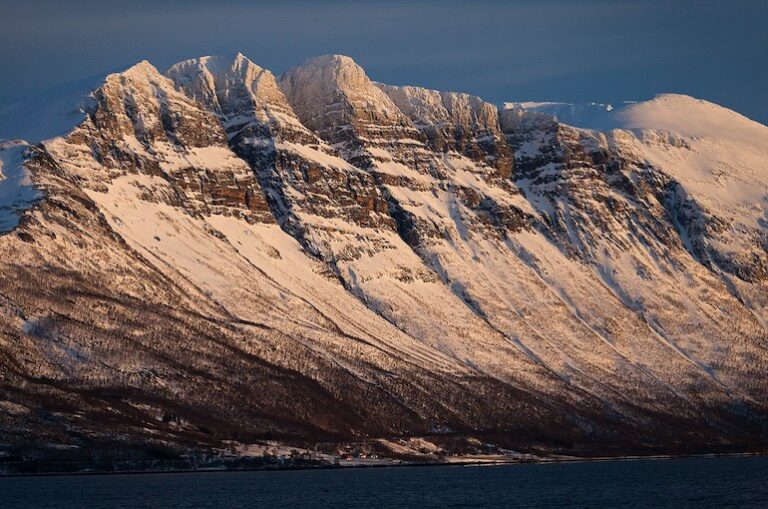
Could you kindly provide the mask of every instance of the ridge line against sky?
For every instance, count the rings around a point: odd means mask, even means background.
[[[89,76],[100,74],[146,59],[162,70],[178,61],[207,54],[228,54],[240,51],[257,64],[278,74],[312,56],[336,52],[353,57],[375,80],[392,84],[405,84],[472,93],[492,102],[531,100],[616,103],[651,98],[657,93],[676,92],[710,100],[768,125],[768,65],[768,0],[734,0],[727,3],[713,0],[580,0],[508,1],[488,0],[471,2],[426,0],[385,2],[336,0],[320,2],[295,1],[279,2],[147,0],[87,2],[83,0],[0,0],[0,93],[0,104]]]

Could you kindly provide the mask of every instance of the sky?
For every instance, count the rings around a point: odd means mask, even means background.
[[[608,102],[649,99],[657,93],[676,92],[710,100],[768,124],[768,0],[493,0],[329,1],[147,0],[124,1],[46,0],[0,0],[0,105],[79,79],[105,74],[146,58],[162,70],[180,60],[204,55],[242,52],[257,64],[278,74],[312,56],[333,53],[350,55],[377,81],[473,93],[491,102],[524,101]]]

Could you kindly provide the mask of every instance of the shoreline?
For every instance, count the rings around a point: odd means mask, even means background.
[[[22,473],[0,474],[0,478],[84,476],[133,475],[162,474],[189,474],[255,472],[277,472],[319,470],[333,470],[434,467],[492,467],[518,465],[541,465],[606,462],[655,461],[681,459],[706,459],[750,457],[768,457],[768,451],[761,452],[702,453],[686,454],[669,454],[641,455],[580,457],[541,458],[532,460],[509,459],[477,460],[433,462],[416,462],[404,461],[398,464],[396,459],[389,463],[351,464],[344,465],[334,464],[322,464],[314,466],[304,465],[293,466],[231,469],[223,468],[202,468],[196,469],[142,470],[59,472]]]

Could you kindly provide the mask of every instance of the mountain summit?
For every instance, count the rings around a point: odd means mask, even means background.
[[[186,60],[161,73],[147,61],[105,78],[97,88],[78,92],[72,107],[49,109],[30,104],[0,111],[2,136],[13,139],[14,115],[23,132],[58,134],[0,143],[0,457],[81,460],[98,454],[118,458],[251,456],[286,447],[331,454],[354,447],[382,456],[439,461],[447,455],[513,451],[539,454],[604,455],[762,450],[768,445],[768,226],[768,128],[709,102],[671,94],[619,107],[516,102],[499,109],[473,95],[375,83],[349,56],[315,57],[277,77],[239,54]]]

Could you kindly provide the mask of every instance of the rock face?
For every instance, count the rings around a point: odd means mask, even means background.
[[[231,139],[235,138],[239,141],[249,138],[288,137],[297,141],[301,139],[307,144],[316,143],[315,135],[297,121],[296,116],[278,86],[274,76],[271,72],[258,66],[241,54],[231,57],[204,57],[181,62],[171,67],[165,74],[181,89],[189,96],[205,105],[207,109],[218,114]]]
[[[303,124],[330,143],[347,144],[350,140],[350,130],[352,135],[373,142],[391,142],[395,136],[405,133],[415,136],[415,131],[401,111],[372,83],[363,70],[349,56],[329,55],[310,59],[285,73],[280,80],[280,86]]]
[[[519,450],[595,454],[763,449],[767,443],[768,280],[767,276],[768,128],[716,106],[684,96],[666,96],[616,109],[603,108],[581,128],[579,115],[595,109],[556,107],[573,125],[564,124],[542,104],[516,103],[502,111],[474,96],[373,83],[348,56],[314,57],[278,79],[240,54],[185,60],[161,74],[146,61],[107,79],[91,96],[83,121],[63,136],[32,145],[5,142],[0,149],[3,232],[0,241],[0,441],[2,454],[46,456],[67,445],[87,450],[167,446],[176,451],[218,449],[272,439],[296,445],[425,436],[447,447],[469,437]]]
[[[49,153],[82,181],[83,186],[98,190],[118,177],[134,173],[162,178],[167,188],[146,187],[143,192],[157,201],[180,207],[195,215],[213,213],[236,216],[252,221],[272,221],[264,194],[255,177],[246,164],[232,153],[227,144],[227,135],[215,114],[200,107],[198,103],[177,91],[172,81],[160,74],[152,65],[145,61],[120,74],[109,76],[103,86],[94,93],[94,103],[87,119],[66,138],[52,140],[47,147]]]
[[[475,96],[451,92],[441,92],[408,86],[400,87],[377,84],[424,134],[428,139],[430,148],[438,153],[457,152],[474,160],[496,168],[501,178],[509,178],[512,172],[513,162],[512,153],[505,141],[499,123],[499,113],[496,107]]]

